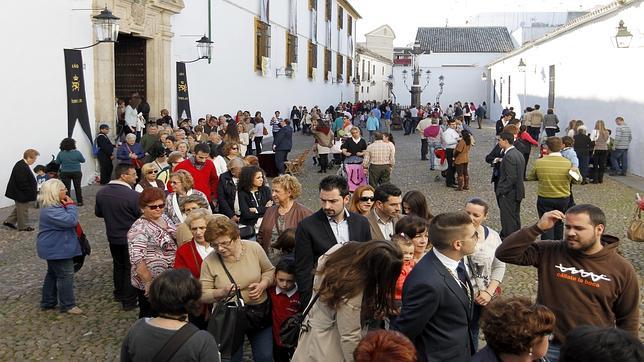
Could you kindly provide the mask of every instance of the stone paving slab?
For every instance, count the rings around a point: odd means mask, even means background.
[[[0,227],[0,332],[0,360],[118,360],[121,342],[128,329],[137,317],[137,311],[123,312],[112,298],[111,259],[106,239],[103,221],[93,216],[94,195],[100,186],[93,185],[84,189],[85,206],[80,208],[80,219],[94,251],[76,277],[75,291],[78,304],[86,313],[81,316],[63,315],[55,311],[40,312],[39,308],[40,292],[47,264],[36,256],[35,247],[36,233],[21,233]],[[483,197],[491,203],[488,225],[498,231],[500,224],[490,178],[491,169],[482,159],[492,148],[494,141],[493,125],[489,124],[482,130],[473,130],[477,142],[470,154],[471,190],[464,192],[457,192],[444,186],[444,182],[433,182],[438,171],[429,171],[428,163],[419,159],[419,135],[404,136],[399,130],[394,132],[397,149],[397,163],[391,180],[405,191],[416,189],[426,194],[433,214],[462,209],[466,200],[474,196]],[[634,264],[638,273],[641,294],[644,277],[644,243],[636,243],[625,239],[625,230],[633,211],[635,190],[607,177],[602,185],[574,186],[574,193],[577,203],[593,203],[603,208],[608,218],[607,232],[622,238],[620,252]],[[505,295],[524,295],[534,297],[536,293],[536,274],[533,268],[508,266],[503,286]],[[317,184],[322,177],[309,159],[305,163],[305,172],[299,177],[304,187],[300,202],[315,210],[318,206]],[[536,201],[536,182],[526,182],[527,197],[522,204],[522,220],[525,226],[537,222]],[[312,137],[295,134],[292,157],[312,145]],[[29,214],[36,226],[38,210],[32,209]],[[5,219],[11,208],[0,209],[0,217]],[[640,331],[644,333],[644,324],[640,324]],[[250,360],[250,355],[246,352],[245,359]],[[537,156],[534,152],[530,162]]]

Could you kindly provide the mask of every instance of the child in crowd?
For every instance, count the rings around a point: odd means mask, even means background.
[[[403,255],[403,264],[401,272],[396,284],[395,299],[396,303],[400,306],[402,303],[402,291],[405,280],[415,265],[414,258],[414,251],[415,247],[412,241],[408,236],[403,233],[399,233],[392,236],[391,241],[396,243],[402,251]]]
[[[287,258],[294,260],[295,235],[296,228],[290,228],[285,230],[280,234],[275,242],[272,246],[275,249],[280,250],[282,255],[282,259]]]
[[[38,193],[40,193],[40,190],[43,183],[49,179],[51,178],[49,176],[46,172],[46,167],[43,165],[36,165],[33,170],[36,175],[37,187]],[[37,200],[36,203],[35,207],[39,209],[39,205]]]
[[[292,259],[284,258],[275,266],[275,278],[276,286],[269,288],[268,293],[271,300],[273,337],[273,360],[276,362],[286,362],[290,361],[295,349],[282,346],[279,336],[280,327],[285,320],[290,317],[299,312],[301,308],[300,301],[300,295],[295,280],[295,266]]]

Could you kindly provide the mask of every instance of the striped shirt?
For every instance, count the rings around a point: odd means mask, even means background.
[[[532,169],[527,178],[529,180],[538,180],[538,196],[546,198],[562,198],[570,196],[571,192],[571,178],[568,173],[572,166],[571,161],[564,157],[558,152],[553,152],[548,155],[536,160]]]
[[[616,126],[616,131],[614,137],[614,149],[628,149],[632,138],[631,131],[629,126],[625,124]]]
[[[367,147],[364,158],[363,163],[363,167],[367,167],[371,164],[376,165],[389,165],[393,166],[395,163],[395,148],[391,145],[381,140],[376,140],[371,144]]]

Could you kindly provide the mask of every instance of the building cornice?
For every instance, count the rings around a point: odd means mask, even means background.
[[[338,5],[342,6],[345,10],[351,14],[355,19],[362,19],[361,15],[357,12],[355,8],[350,4],[348,0],[337,0]]]

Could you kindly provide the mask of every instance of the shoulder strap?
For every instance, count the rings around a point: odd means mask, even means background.
[[[223,259],[221,255],[217,253],[217,256],[224,269],[225,272],[231,283],[234,285],[235,289],[235,295],[236,295],[239,302],[243,303],[243,298],[242,300],[240,289],[236,283],[232,276],[228,270]]]
[[[490,231],[488,227],[484,225],[483,224],[484,232],[484,239],[487,239],[490,233]]]
[[[152,359],[154,361],[167,361],[171,360],[176,353],[199,329],[191,323],[187,323],[175,332],[172,336],[163,346]]]
[[[306,317],[313,305],[315,304],[319,297],[319,295],[317,292],[316,294],[313,298],[309,303],[305,309],[302,315],[303,318]]]

